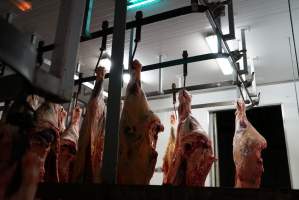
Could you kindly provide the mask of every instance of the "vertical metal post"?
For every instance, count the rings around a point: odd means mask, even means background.
[[[216,34],[217,38],[217,43],[218,45],[217,44],[218,48],[218,53],[222,53],[221,35],[218,33]],[[215,21],[218,25],[218,26],[221,30],[221,16],[218,16],[215,20]]]
[[[59,18],[56,32],[55,43],[55,47],[52,58],[52,65],[50,69],[50,73],[59,78],[60,82],[57,94],[65,99],[71,100],[73,90],[74,82],[74,75],[76,67],[78,50],[80,41],[82,27],[84,15],[85,5],[85,0],[62,0],[60,4]]]
[[[235,39],[235,26],[233,9],[233,0],[229,0],[227,6],[228,4],[228,14],[229,30],[229,34],[223,35],[224,40],[231,40]]]
[[[107,108],[107,121],[105,135],[104,151],[103,160],[102,174],[103,182],[107,184],[115,184],[117,180],[117,171],[118,155],[119,133],[120,109],[121,97],[122,81],[123,67],[124,47],[125,37],[127,4],[127,0],[115,0],[115,5],[114,26],[112,48],[112,66],[110,71],[109,88],[109,92]]]
[[[241,74],[248,74],[248,67],[247,58],[247,54],[246,49],[247,49],[246,45],[245,30],[246,29],[241,29],[241,33],[242,47],[243,52],[244,50],[243,62],[243,66],[244,66],[242,70],[244,72]]]
[[[129,66],[131,65],[130,61],[131,63],[131,59],[133,55],[133,49],[134,37],[135,33],[134,28],[132,28],[130,34],[130,42],[129,46],[130,44],[129,49],[128,64],[128,68],[130,71],[130,67]]]
[[[163,69],[161,68],[159,68],[159,93],[162,94],[163,94],[163,79],[162,75],[163,73]],[[163,62],[162,61],[162,55],[159,55],[159,63]]]

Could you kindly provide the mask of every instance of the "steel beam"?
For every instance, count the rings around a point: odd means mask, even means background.
[[[82,27],[84,16],[85,0],[62,0],[60,4],[60,8],[58,24],[56,32],[55,43],[56,47],[53,53],[52,60],[52,65],[50,69],[50,74],[56,76],[59,80],[59,85],[56,93],[61,97],[66,100],[71,100],[73,92],[74,80],[74,75],[76,67],[78,50],[79,46]],[[38,79],[40,77],[35,77]]]
[[[105,133],[105,138],[103,159],[102,174],[103,182],[107,184],[115,184],[117,181],[117,171],[118,155],[119,133],[120,110],[121,100],[122,79],[123,69],[123,61],[125,44],[126,16],[127,6],[127,0],[115,0],[114,31],[113,37],[112,48],[112,66],[110,71],[109,88],[109,92],[107,108],[107,121]]]
[[[146,25],[173,18],[193,13],[192,6],[187,6],[185,7],[184,7],[161,13],[147,17],[143,18],[141,21],[141,26]],[[105,31],[98,31],[91,33],[90,33],[88,37],[82,36],[80,41],[83,42],[95,39],[104,36],[105,34],[109,35],[113,34],[114,27],[110,27]],[[127,30],[137,27],[137,23],[135,19],[134,21],[129,22],[125,25]],[[50,51],[54,49],[54,44],[49,44],[51,45],[44,46],[41,50],[44,52]],[[207,8],[206,6],[199,5],[197,9],[196,8],[196,12],[205,12]]]
[[[211,53],[207,54],[201,55],[185,58],[187,59],[180,59],[169,61],[153,64],[145,66],[142,67],[142,71],[148,71],[160,69],[175,66],[182,65],[186,63],[190,63],[197,62],[201,61],[214,59],[219,58],[228,58],[229,56],[229,54],[225,53],[217,54],[219,53]],[[88,77],[82,78],[81,82],[89,82],[94,81],[96,77],[95,76],[92,76]],[[80,80],[76,80],[75,83],[75,85],[79,84]],[[105,78],[109,78],[111,74],[107,74]],[[129,71],[125,71],[126,73]]]
[[[0,18],[0,25],[1,29],[0,34],[0,61],[4,63],[31,83],[33,82],[34,76],[34,72],[36,64],[36,60],[37,54],[35,40],[32,40],[31,34],[26,34],[20,31],[14,26],[10,24],[4,19]]]

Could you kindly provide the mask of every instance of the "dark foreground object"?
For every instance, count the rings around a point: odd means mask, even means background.
[[[275,189],[245,189],[223,188],[200,188],[184,187],[162,186],[131,186],[109,185],[86,184],[82,185],[76,184],[41,184],[38,189],[37,196],[43,199],[73,199],[103,199],[116,200],[120,199],[125,200],[144,200],[149,199],[160,200],[165,200],[169,199],[174,200],[188,200],[192,199],[201,200],[250,200],[299,200],[299,190]]]

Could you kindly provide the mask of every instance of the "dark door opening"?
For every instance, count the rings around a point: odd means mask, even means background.
[[[288,161],[282,115],[281,106],[267,106],[252,109],[247,112],[247,118],[260,134],[264,136],[267,141],[268,145],[267,149],[263,151],[264,168],[265,170],[262,179],[261,188],[291,188],[289,168]],[[228,110],[216,112],[218,143],[219,175],[220,187],[234,187],[235,168],[232,153],[232,144],[235,126],[235,116],[234,114],[235,110]]]

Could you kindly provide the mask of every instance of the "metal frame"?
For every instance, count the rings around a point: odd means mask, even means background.
[[[255,105],[256,104],[253,100],[251,96],[249,95],[249,91],[245,84],[246,84],[244,79],[242,78],[241,73],[238,67],[238,66],[233,58],[233,54],[230,50],[230,49],[222,32],[221,27],[218,26],[213,16],[211,9],[208,5],[207,1],[205,0],[199,0],[199,2],[203,5],[208,6],[208,10],[206,11],[206,15],[211,25],[214,32],[220,37],[222,45],[222,48],[225,49],[223,50],[229,54],[229,55],[228,59],[236,74],[241,84],[248,95],[249,100],[251,105]],[[231,1],[233,0],[229,0]]]
[[[76,68],[78,51],[84,16],[85,4],[85,0],[62,0],[60,4],[60,10],[58,23],[55,40],[56,47],[53,53],[52,58],[52,65],[50,69],[50,73],[59,78],[59,84],[58,91],[54,93],[56,93],[64,99],[70,100],[72,98],[73,90],[73,84],[74,76]]]
[[[4,31],[1,31],[0,44],[0,60],[4,62],[8,67],[16,72],[14,76],[18,76],[22,80],[17,82],[10,82],[17,78],[15,77],[1,77],[0,81],[7,84],[0,84],[0,100],[12,100],[18,98],[21,89],[23,94],[33,92],[47,98],[48,100],[56,102],[63,102],[71,100],[74,84],[73,76],[75,71],[77,52],[79,46],[85,7],[85,0],[61,0],[60,7],[59,18],[55,40],[56,48],[54,49],[52,61],[53,64],[49,73],[39,68],[43,59],[40,49],[42,48],[42,42],[38,43],[36,36],[23,33],[4,20],[0,19],[0,24]],[[7,85],[12,85],[19,90],[17,90],[7,91]]]
[[[119,133],[120,110],[121,100],[122,79],[123,69],[123,62],[125,43],[126,18],[127,4],[127,0],[115,0],[115,13],[114,20],[115,30],[113,35],[112,52],[112,64],[109,82],[109,93],[107,107],[107,122],[105,132],[105,138],[103,160],[102,173],[103,183],[113,184],[117,183],[117,169],[118,155]]]
[[[193,11],[205,12],[208,18],[213,29],[217,36],[219,45],[218,46],[218,53],[214,54],[208,54],[174,60],[166,62],[149,65],[142,68],[142,71],[147,71],[159,69],[161,71],[162,68],[170,67],[178,65],[182,65],[185,66],[189,63],[218,58],[224,57],[228,58],[236,73],[237,78],[237,82],[239,82],[238,87],[244,87],[244,89],[248,95],[249,100],[252,105],[256,104],[251,97],[247,88],[249,83],[240,76],[248,73],[247,66],[247,61],[245,37],[245,30],[241,30],[242,40],[242,45],[243,49],[241,51],[237,51],[231,52],[226,42],[228,40],[235,39],[234,17],[233,14],[233,4],[232,0],[210,4],[205,1],[207,0],[201,0],[202,5],[198,5],[198,2],[194,1],[191,1],[191,6],[184,7],[156,15],[131,22],[127,23],[126,26],[127,30],[133,23],[135,27],[140,26],[140,24],[144,25],[155,22],[179,16],[188,12],[192,13]],[[211,10],[219,7],[220,6],[227,5],[228,9],[229,29],[229,33],[225,35],[222,34],[221,27],[221,23],[220,16],[222,12],[222,6],[217,13],[217,15],[213,14]],[[95,80],[95,76],[90,76],[75,81],[75,85],[81,82],[90,82]],[[240,70],[238,64],[235,62],[242,57],[244,58],[244,70]],[[228,53],[223,53],[222,50],[223,49]],[[109,78],[109,74],[107,74],[105,78]],[[109,33],[102,33],[103,34],[111,34]],[[125,73],[129,73],[126,70]],[[161,93],[161,89],[159,88],[159,89]]]

